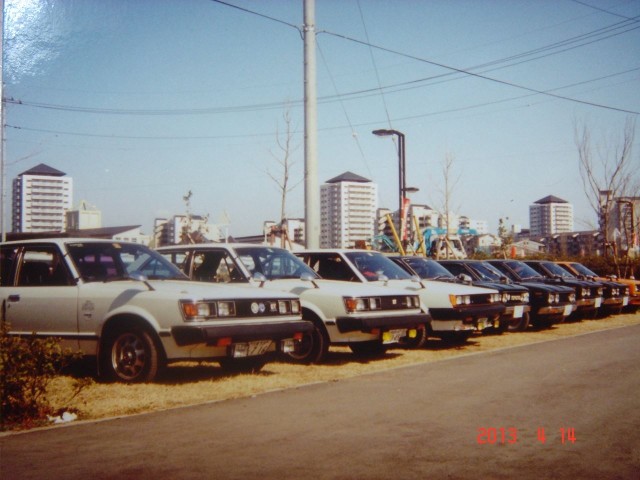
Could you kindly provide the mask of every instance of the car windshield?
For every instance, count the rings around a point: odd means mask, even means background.
[[[300,278],[303,274],[307,274],[314,278],[320,277],[300,259],[285,249],[265,247],[240,247],[235,249],[238,256],[244,265],[252,275],[256,273],[262,273],[268,280]]]
[[[454,280],[455,276],[452,274],[444,267],[435,261],[422,258],[405,258],[404,260],[416,273],[421,279],[431,279],[435,280],[448,279]]]
[[[571,265],[580,275],[596,277],[599,275],[594,272],[585,266],[579,263],[572,263]]]
[[[487,281],[499,281],[504,276],[500,273],[496,273],[494,268],[487,264],[479,262],[472,262],[474,263],[469,263],[469,267],[473,269],[479,276],[482,280]]]
[[[347,252],[345,255],[368,280],[377,280],[380,275],[384,275],[389,279],[412,279],[411,275],[391,260],[380,253],[376,252]]]
[[[544,262],[544,266],[552,275],[557,276],[563,278],[567,278],[573,279],[577,278],[571,273],[557,264],[550,262]]]
[[[507,276],[493,265],[487,262],[483,262],[482,265],[494,275],[495,275],[498,280],[505,279],[507,278]]]
[[[522,262],[518,261],[510,261],[505,264],[512,269],[519,278],[524,280],[531,279],[544,279],[544,277],[537,272],[532,268],[526,264]]]
[[[116,280],[129,278],[133,274],[141,274],[150,279],[188,280],[187,276],[183,274],[180,270],[160,255],[146,247],[141,245],[112,242],[87,242],[67,244],[67,248],[76,268],[84,282]]]

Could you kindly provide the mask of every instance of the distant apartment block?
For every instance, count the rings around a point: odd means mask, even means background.
[[[532,238],[540,237],[573,231],[573,206],[568,202],[552,195],[550,195],[535,202],[529,207],[530,233]]]
[[[156,218],[154,222],[154,243],[156,247],[168,245],[173,245],[187,243],[200,243],[208,241],[217,242],[224,240],[225,236],[218,225],[209,224],[207,218],[199,215],[174,215],[171,219]]]
[[[65,230],[74,230],[97,229],[102,227],[102,212],[92,205],[90,205],[86,200],[81,200],[77,209],[67,211],[65,214],[66,219],[65,224]]]
[[[65,227],[65,213],[72,207],[73,187],[73,181],[71,177],[67,177],[65,173],[44,164],[40,164],[22,173],[13,180],[12,197],[13,201],[12,214],[12,231],[17,233],[30,232],[42,232],[63,231]]]
[[[376,212],[377,208],[377,185],[369,180],[351,172],[346,172],[329,180],[320,187],[321,217],[320,246],[324,248],[353,248],[357,241],[370,241],[375,234],[377,226]]]

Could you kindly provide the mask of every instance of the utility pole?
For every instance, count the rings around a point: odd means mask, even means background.
[[[317,169],[317,104],[316,77],[315,0],[304,0],[304,108],[305,112],[304,143],[305,169],[304,177],[305,183],[305,239],[306,247],[310,249],[319,248],[320,226],[320,212],[319,189]]]
[[[6,242],[5,219],[5,150],[5,117],[4,94],[4,60],[4,0],[0,0],[0,88],[0,242]]]

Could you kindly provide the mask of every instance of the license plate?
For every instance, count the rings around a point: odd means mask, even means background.
[[[623,306],[627,306],[629,302],[629,297],[623,297]]]
[[[407,332],[403,329],[393,329],[386,332],[383,332],[382,337],[383,344],[399,343],[400,339],[406,336]]]
[[[598,308],[601,306],[602,302],[602,297],[597,297],[595,303],[595,307]]]
[[[233,352],[233,357],[245,357],[262,355],[266,353],[271,345],[272,341],[270,340],[259,340],[245,343],[241,343],[235,344]]]
[[[524,305],[514,306],[513,317],[514,318],[520,318],[523,316],[524,310]]]
[[[563,315],[565,316],[569,316],[572,312],[573,311],[573,307],[571,304],[564,306],[564,311]]]

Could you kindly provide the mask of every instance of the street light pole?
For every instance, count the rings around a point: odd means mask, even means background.
[[[398,136],[398,157],[399,169],[398,192],[399,196],[398,221],[398,228],[401,241],[406,241],[405,232],[404,218],[405,206],[405,198],[407,192],[415,192],[419,190],[416,188],[406,186],[406,167],[405,144],[405,135],[397,130],[380,129],[372,131],[372,133],[377,136]]]
[[[405,187],[405,135],[402,133],[396,130],[379,129],[372,132],[376,136],[398,136],[398,150],[399,172],[399,187],[398,191],[399,197],[399,214],[403,209],[403,202]]]

